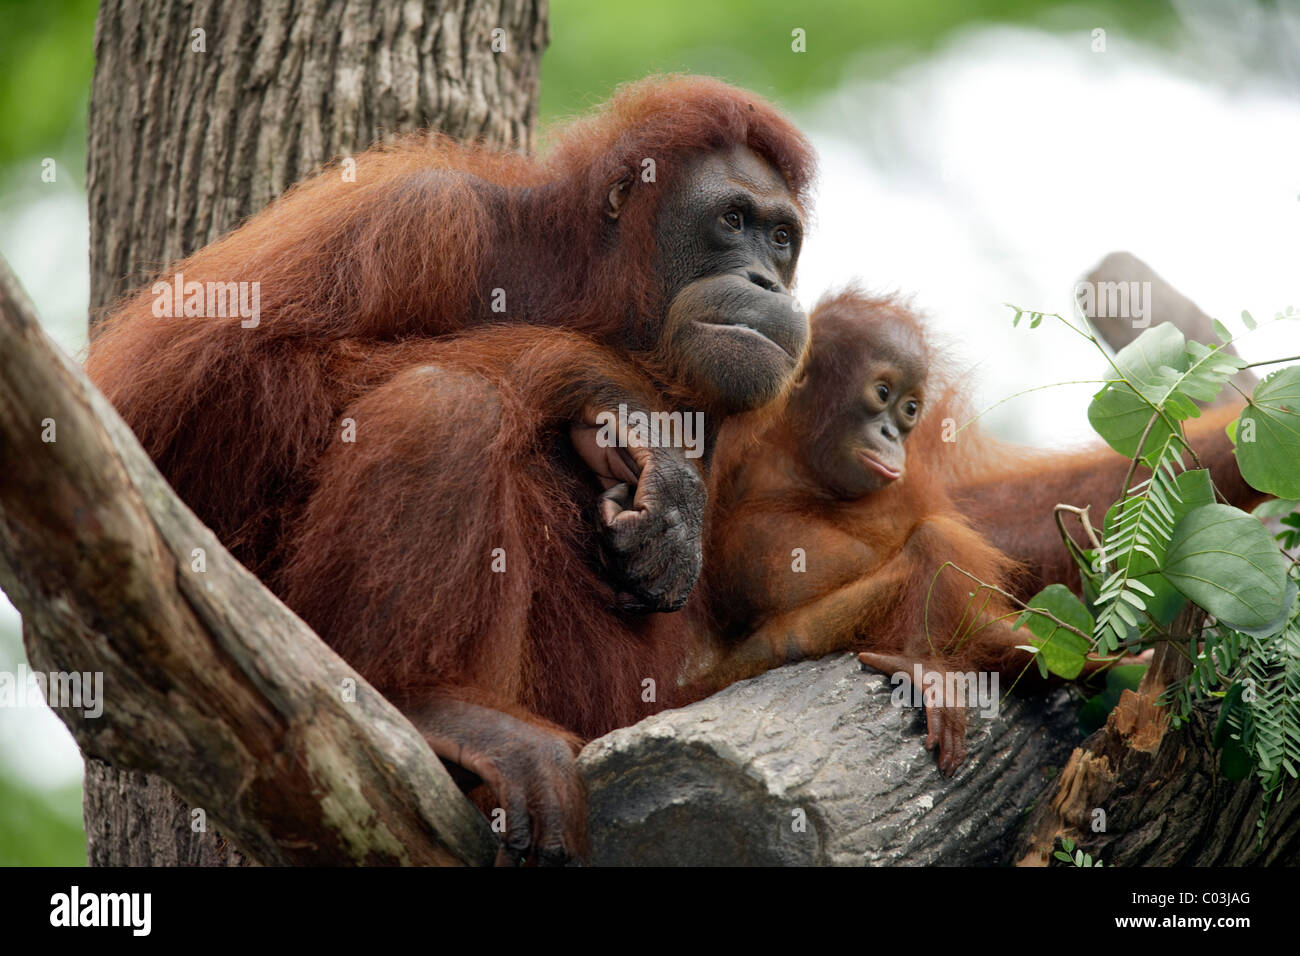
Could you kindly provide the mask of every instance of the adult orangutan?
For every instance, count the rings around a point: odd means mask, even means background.
[[[730,421],[718,445],[703,589],[693,603],[707,618],[687,697],[696,697],[786,662],[851,649],[867,664],[882,671],[942,675],[996,670],[1014,679],[1030,667],[1026,633],[1010,630],[1018,611],[1002,595],[975,582],[1002,589],[1069,579],[1056,553],[1066,554],[1051,514],[1059,500],[1089,506],[1099,518],[1119,493],[1129,460],[1097,450],[1057,458],[972,435],[965,443],[942,441],[943,419],[959,414],[960,395],[945,384],[917,318],[897,301],[850,292],[828,299],[814,309],[806,364],[784,404]],[[1221,488],[1238,504],[1260,497],[1242,482],[1222,426],[1230,412],[1216,412],[1213,421],[1190,430],[1190,437]],[[940,769],[952,774],[965,755],[966,704],[948,700],[927,709],[927,747],[938,747]],[[1006,538],[1011,550],[1003,550],[981,532]],[[996,472],[999,484],[970,482]]]
[[[597,440],[603,412],[699,412],[705,415],[702,461],[724,416],[769,402],[787,386],[806,341],[806,321],[791,296],[813,166],[808,143],[773,107],[752,95],[709,79],[674,78],[628,86],[598,113],[556,132],[551,152],[536,160],[431,138],[373,150],[357,159],[354,183],[329,170],[294,189],[248,223],[172,268],[200,293],[166,316],[171,279],[122,303],[91,347],[88,369],[181,496],[233,551],[412,718],[439,756],[488,782],[508,817],[502,860],[563,861],[580,850],[586,810],[573,758],[574,734],[593,735],[650,712],[641,682],[658,675],[668,684],[683,650],[677,623],[632,612],[681,607],[699,572],[704,491],[698,464],[671,443]],[[259,282],[257,317],[202,315],[206,283]]]

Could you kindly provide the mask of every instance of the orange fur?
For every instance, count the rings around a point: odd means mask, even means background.
[[[193,282],[259,281],[262,319],[256,329],[241,328],[240,318],[156,318],[149,288],[116,305],[90,346],[86,370],[132,428],[178,493],[243,563],[273,583],[286,519],[303,506],[310,469],[333,438],[341,411],[403,369],[406,343],[500,321],[564,327],[621,350],[646,352],[655,346],[664,309],[653,229],[659,204],[691,157],[713,150],[745,145],[774,164],[799,204],[807,201],[815,162],[807,142],[779,112],[756,96],[705,77],[651,78],[622,88],[602,110],[552,132],[549,150],[538,159],[459,144],[439,135],[410,137],[356,157],[355,182],[344,182],[335,166],[296,186],[241,227],[168,269]],[[617,243],[601,210],[611,183],[624,174],[637,177],[621,214]],[[490,289],[507,291],[507,313],[492,312]],[[646,158],[655,160],[656,181],[637,188]]]
[[[670,687],[686,649],[681,615],[632,615],[615,610],[615,591],[599,564],[593,503],[599,490],[568,444],[568,423],[578,418],[598,379],[646,407],[658,397],[655,388],[615,352],[565,330],[503,326],[407,348],[408,369],[359,399],[343,413],[357,422],[356,444],[333,443],[315,469],[314,492],[291,537],[293,544],[281,576],[285,601],[386,695],[416,703],[434,694],[474,695],[503,712],[525,711],[586,738],[635,721],[659,708],[641,699],[645,677]]]
[[[813,314],[804,388],[814,390],[816,416],[810,419],[794,403],[731,420],[721,436],[711,486],[714,498],[703,591],[694,607],[712,644],[690,689],[695,697],[791,660],[854,649],[872,666],[910,672],[916,663],[928,672],[996,671],[1012,679],[1036,671],[1029,655],[1015,646],[1029,642],[1028,632],[1010,630],[1017,613],[1011,602],[976,581],[1027,597],[1049,582],[1079,583],[1051,513],[1057,501],[1090,504],[1097,524],[1119,492],[1129,461],[1102,448],[1057,456],[994,441],[973,429],[945,442],[944,420],[966,421],[963,399],[913,313],[899,301],[850,291],[821,302]],[[868,360],[885,328],[900,325],[914,329],[917,352],[930,372],[928,406],[908,441],[905,477],[861,498],[841,501],[820,484],[805,438],[845,428],[839,412],[860,394],[857,370]],[[1221,490],[1238,505],[1261,497],[1242,482],[1222,427],[1235,410],[1215,410],[1188,430]],[[965,710],[945,707],[929,711],[930,744],[939,743],[941,767],[951,772],[964,756]],[[806,556],[806,571],[794,571],[797,548]]]
[[[916,329],[927,367],[936,362],[914,316],[896,301],[847,292],[820,304],[814,312],[805,386],[816,396],[817,420],[766,412],[757,436],[743,437],[752,424],[741,419],[725,428],[716,460],[714,514],[706,555],[706,596],[718,635],[734,647],[749,647],[721,668],[729,682],[756,669],[739,661],[767,643],[774,661],[855,648],[905,652],[936,662],[1024,667],[1027,657],[1010,649],[1015,643],[994,620],[1010,611],[1001,599],[986,592],[974,603],[968,595],[979,587],[969,578],[943,567],[949,561],[985,582],[998,585],[1009,577],[1015,563],[980,536],[949,498],[942,425],[958,396],[943,392],[927,401],[920,423],[908,439],[905,477],[866,497],[845,501],[828,494],[801,450],[803,435],[841,427],[836,411],[856,395],[855,370],[873,346],[875,330],[886,324],[906,324]],[[796,547],[806,555],[806,572],[792,571]]]

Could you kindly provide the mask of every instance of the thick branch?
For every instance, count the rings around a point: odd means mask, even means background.
[[[864,671],[852,653],[783,666],[682,709],[667,711],[592,741],[578,761],[588,782],[593,863],[609,865],[988,865],[1004,862],[1027,809],[1064,764],[1078,738],[1075,695],[1067,690],[1003,698],[1005,683],[994,696],[996,715],[971,711],[968,759],[951,780],[939,774],[934,754],[924,750],[925,720],[917,705],[895,706],[894,689],[886,676]]]
[[[266,864],[415,864],[488,863],[494,858],[496,839],[412,726],[228,554],[166,485],[129,430],[76,365],[50,344],[12,272],[0,260],[0,584],[24,616],[25,632],[39,637],[39,667],[103,674],[103,715],[87,717],[84,706],[57,709],[87,755],[109,759],[116,766],[160,774],[254,861]]]

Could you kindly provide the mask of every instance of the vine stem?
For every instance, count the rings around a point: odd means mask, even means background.
[[[1243,368],[1247,369],[1257,367],[1293,361],[1300,361],[1300,354],[1288,357],[1268,360],[1264,360],[1244,365]]]
[[[1087,330],[1079,328],[1059,313],[1034,313],[1046,317],[1054,317],[1068,328],[1087,340],[1099,351],[1115,374],[1115,379],[1109,381],[1123,382],[1164,422],[1171,432],[1182,435],[1177,423],[1169,419],[1166,412],[1141,393],[1125,376],[1097,336],[1087,315],[1080,308],[1076,299],[1075,309]],[[1183,441],[1183,446],[1199,468],[1204,467],[1194,451]],[[1003,304],[1023,315],[1027,311],[1009,303]]]
[[[993,410],[1014,399],[1036,391],[1062,386],[1085,384],[1093,385],[1104,384],[1106,380],[1098,379],[1090,380],[1074,380],[1049,383],[1031,387],[1007,396],[980,411],[958,427],[953,434],[958,434],[965,429]]]
[[[1104,550],[1090,521],[1090,505],[1081,508],[1059,502],[1054,508],[1054,518],[1063,541],[1077,563],[1086,564],[1086,558],[1082,550],[1067,531],[1062,518],[1062,514],[1068,512],[1077,516],[1090,542],[1097,552],[1099,559],[1104,557]]]
[[[1228,384],[1243,398],[1248,406],[1254,406],[1253,398],[1241,389],[1236,383],[1229,380]]]
[[[1068,631],[1088,641],[1091,646],[1093,639],[1077,628],[1063,621],[1050,612],[1039,608],[1033,608],[1000,587],[985,582],[976,576],[964,570],[951,561],[946,561],[936,572],[932,580],[927,597],[927,616],[930,596],[936,579],[945,568],[950,568],[977,583],[980,587],[999,594],[1015,605],[1022,609],[1048,618],[1061,629]]]
[[[1130,466],[1123,482],[1118,500],[1123,500],[1127,498],[1131,481],[1134,475],[1146,441],[1154,425],[1160,416],[1158,412],[1151,416],[1141,436]]]

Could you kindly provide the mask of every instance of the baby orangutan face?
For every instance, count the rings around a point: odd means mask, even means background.
[[[915,331],[905,326],[880,325],[874,332],[876,340],[856,374],[844,385],[852,390],[846,400],[822,404],[833,409],[833,420],[821,428],[808,457],[820,480],[836,497],[849,501],[876,492],[903,476],[906,456],[904,442],[919,420],[924,398],[926,370],[919,343],[913,342]],[[814,417],[818,414],[815,402],[805,406],[805,413]]]

